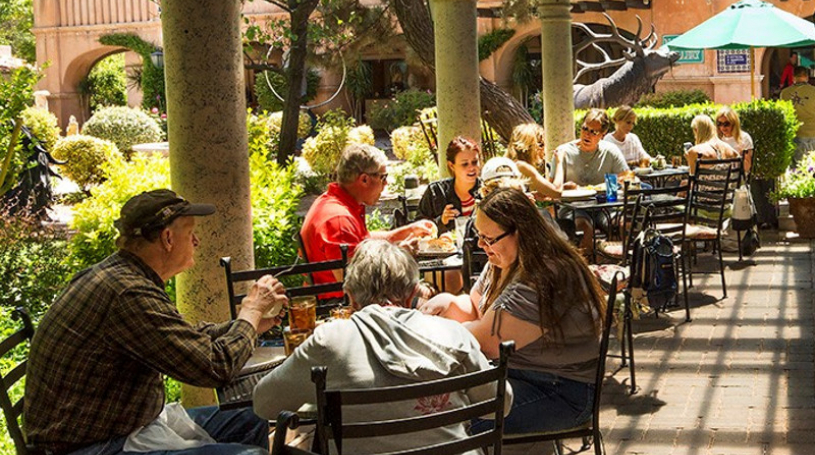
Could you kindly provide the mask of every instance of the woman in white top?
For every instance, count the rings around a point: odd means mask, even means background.
[[[717,137],[735,149],[744,160],[744,170],[745,174],[750,172],[754,147],[752,138],[749,134],[741,129],[738,115],[733,109],[728,106],[724,106],[716,113]]]
[[[640,140],[637,135],[631,132],[636,123],[637,118],[636,114],[630,106],[626,105],[621,105],[615,112],[612,118],[615,125],[615,131],[606,135],[603,140],[610,142],[615,145],[622,151],[626,161],[631,169],[638,167],[642,164],[648,165],[652,158],[644,149]]]

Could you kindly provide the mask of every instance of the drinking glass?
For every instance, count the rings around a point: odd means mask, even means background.
[[[298,329],[290,327],[286,327],[283,332],[285,356],[290,356],[298,346],[302,344],[312,333],[311,330]]]
[[[455,218],[456,242],[458,249],[462,249],[466,233],[467,224],[470,218],[465,216],[460,216]]]
[[[306,330],[313,330],[316,326],[316,296],[304,296],[302,297],[295,297],[291,299],[289,310],[289,319],[290,325],[293,329]]]

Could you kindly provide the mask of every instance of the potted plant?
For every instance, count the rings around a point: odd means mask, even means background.
[[[787,199],[796,225],[798,234],[803,238],[815,238],[815,151],[811,151],[806,155],[805,159],[801,160],[796,167],[788,170],[780,179],[776,191],[772,194],[775,200]]]

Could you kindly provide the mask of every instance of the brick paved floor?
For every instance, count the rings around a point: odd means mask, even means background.
[[[659,317],[647,316],[634,323],[637,394],[628,395],[628,369],[616,371],[620,360],[610,358],[600,414],[607,454],[641,454],[712,455],[815,454],[815,391],[813,297],[813,266],[812,245],[807,241],[784,241],[782,234],[763,233],[764,245],[749,262],[739,265],[733,254],[725,255],[728,298],[723,299],[719,275],[697,275],[690,293],[693,322],[685,323],[683,308]],[[540,444],[507,453],[550,453],[551,444]],[[704,254],[699,267],[714,266]],[[567,448],[577,449],[580,445],[577,440],[567,441]],[[610,352],[618,352],[619,347],[613,339]]]

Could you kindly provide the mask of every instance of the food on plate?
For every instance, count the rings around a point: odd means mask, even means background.
[[[617,175],[618,181],[619,182],[630,181],[635,180],[636,176],[634,172],[630,170],[627,170],[622,172]]]
[[[456,252],[456,245],[454,239],[454,233],[451,231],[443,234],[437,238],[426,239],[420,240],[420,252]]]

